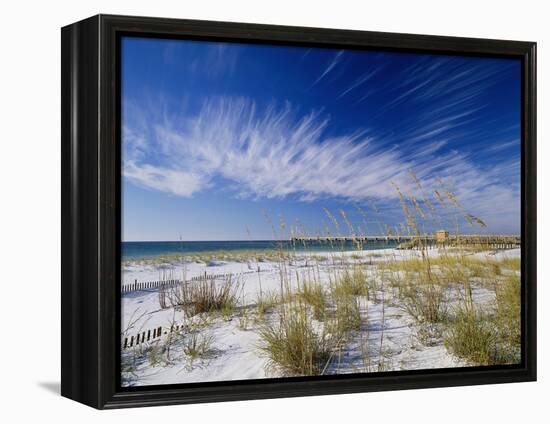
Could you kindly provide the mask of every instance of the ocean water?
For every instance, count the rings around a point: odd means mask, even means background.
[[[342,242],[308,241],[305,246],[300,243],[292,243],[288,241],[258,240],[251,241],[164,241],[166,242],[152,241],[142,242],[130,241],[122,242],[122,260],[127,260],[148,258],[152,258],[165,255],[191,255],[195,254],[216,252],[263,251],[278,249],[302,251],[330,251],[351,250],[358,250],[351,241]],[[373,250],[395,247],[399,244],[394,241],[370,241],[363,245],[363,250]]]

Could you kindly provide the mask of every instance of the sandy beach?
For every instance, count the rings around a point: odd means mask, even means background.
[[[206,263],[176,260],[164,263],[141,261],[125,262],[122,269],[123,285],[138,281],[155,281],[167,277],[188,280],[205,275],[231,275],[232,282],[236,287],[237,306],[229,313],[187,315],[182,307],[160,307],[158,288],[122,294],[122,339],[161,326],[167,334],[150,341],[123,350],[123,384],[127,386],[267,378],[284,376],[265,352],[260,334],[266,323],[276,324],[280,318],[280,309],[275,306],[260,316],[257,310],[258,299],[285,291],[294,292],[300,288],[300,282],[315,279],[328,291],[334,276],[347,267],[360,266],[365,272],[366,278],[379,280],[370,296],[356,296],[361,321],[336,351],[332,353],[322,374],[333,374],[457,367],[475,365],[451,353],[444,343],[441,328],[437,325],[421,324],[408,312],[395,287],[380,277],[380,270],[385,264],[418,259],[422,252],[411,250],[383,249],[382,250],[333,252],[299,252],[283,262],[260,262],[251,257],[249,261],[239,262],[212,260]],[[471,286],[471,294],[475,306],[489,310],[493,308],[495,293],[483,284],[476,284],[474,279]],[[467,255],[481,262],[520,258],[520,249],[471,253]],[[206,345],[202,354],[194,356],[186,355],[185,332],[197,332]],[[448,310],[461,302],[462,290],[450,283],[445,290]],[[435,249],[429,251],[429,256],[435,260],[441,253]],[[323,322],[312,319],[312,324],[321,330]],[[171,333],[169,328],[181,325],[182,330]],[[165,353],[169,344],[169,354]],[[284,279],[285,287],[280,286]]]

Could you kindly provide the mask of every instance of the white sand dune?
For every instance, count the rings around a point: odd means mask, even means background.
[[[193,361],[184,355],[181,339],[177,339],[171,347],[169,363],[162,361],[154,367],[145,357],[136,356],[135,366],[123,371],[123,385],[148,385],[265,378],[280,376],[277,370],[269,366],[268,358],[260,351],[261,342],[258,332],[261,320],[254,320],[252,312],[245,325],[238,314],[213,319],[201,329],[202,336],[211,338],[211,344],[208,354]],[[420,342],[416,323],[388,290],[384,302],[361,299],[362,326],[337,356],[333,357],[326,373],[330,374],[339,373],[372,372],[379,371],[381,363],[384,371],[456,367],[469,365],[450,354],[442,343],[441,338]],[[251,310],[260,293],[280,291],[280,266],[274,262],[233,262],[217,261],[206,264],[193,262],[152,265],[125,264],[122,271],[123,283],[158,280],[168,270],[174,278],[191,278],[205,273],[210,274],[233,273],[240,285],[239,294],[240,307]],[[169,328],[171,324],[189,322],[182,311],[173,308],[161,309],[159,303],[159,294],[157,289],[127,293],[122,296],[122,325],[123,337],[133,335],[148,329],[160,327]],[[328,285],[328,275],[334,265],[335,260],[320,261],[316,251],[318,265],[314,269],[308,252],[297,255],[286,271],[291,275],[298,274],[303,280],[312,272]],[[420,254],[413,251],[388,249],[384,250],[338,253],[340,260],[361,262],[374,265],[377,261],[398,260]],[[474,301],[481,305],[493,299],[493,292],[475,286],[473,292]],[[519,257],[519,248],[494,254],[476,253],[475,257]],[[127,359],[142,347],[123,350]],[[277,319],[276,312],[267,315],[266,319]],[[437,250],[429,251],[430,256],[437,256]],[[369,357],[369,363],[365,363],[365,357]]]

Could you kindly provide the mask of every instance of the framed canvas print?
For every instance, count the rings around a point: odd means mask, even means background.
[[[105,408],[526,381],[536,379],[535,43],[213,22],[100,15],[62,28],[62,395],[97,408]]]

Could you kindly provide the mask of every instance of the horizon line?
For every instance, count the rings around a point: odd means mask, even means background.
[[[244,242],[251,241],[249,242],[266,241],[283,241],[280,239],[206,239],[202,240],[121,240],[121,242],[206,242],[213,241],[211,242],[230,241],[240,241]],[[283,240],[289,240],[288,238]]]
[[[157,243],[174,243],[179,242],[183,243],[194,242],[231,242],[235,241],[242,242],[271,242],[290,241],[293,239],[302,239],[302,238],[310,240],[329,238],[347,238],[351,239],[354,237],[359,239],[369,237],[381,237],[396,238],[399,236],[389,236],[386,234],[382,235],[378,234],[379,235],[345,235],[311,236],[292,236],[288,238],[280,239],[216,239],[194,240],[121,240],[121,243],[142,243],[146,242]],[[471,236],[508,236],[521,237],[521,233],[490,233],[486,234],[472,233],[461,233],[458,235]],[[401,236],[402,239],[410,236]]]

